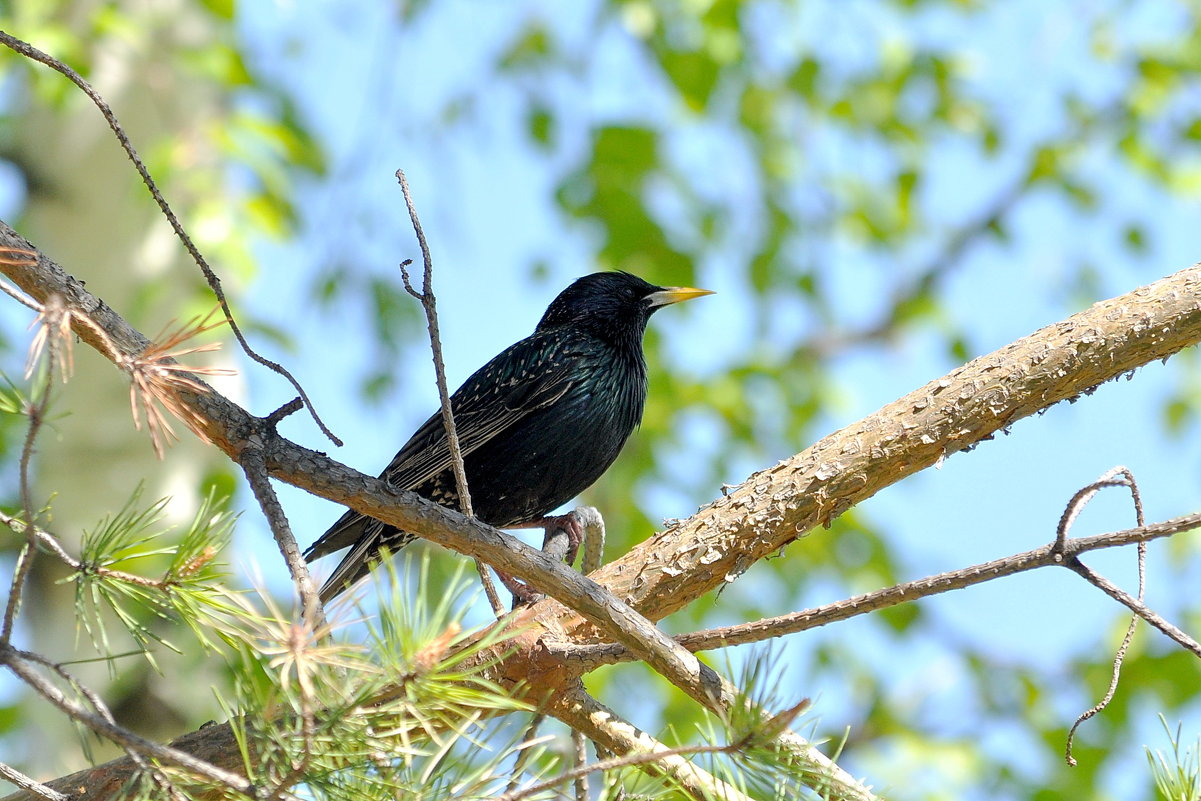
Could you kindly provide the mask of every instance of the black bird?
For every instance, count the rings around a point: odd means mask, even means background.
[[[647,370],[641,343],[649,316],[662,306],[708,294],[710,290],[656,286],[626,272],[591,273],[575,281],[552,301],[532,335],[512,345],[470,376],[451,399],[475,516],[498,528],[537,527],[557,522],[545,515],[592,485],[613,462],[641,418],[647,391]],[[304,554],[309,561],[351,546],[320,592],[326,602],[367,574],[379,558],[381,546],[395,552],[416,536],[349,509]],[[440,412],[435,414],[416,431],[379,476],[395,488],[413,491],[443,506],[459,509],[448,442]]]

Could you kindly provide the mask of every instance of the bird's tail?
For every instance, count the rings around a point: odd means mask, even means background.
[[[370,518],[365,518],[364,533],[352,546],[319,591],[321,601],[324,605],[368,574],[379,558],[380,534],[383,524]]]
[[[371,518],[353,510],[349,509],[304,552],[304,559],[309,562],[343,549],[362,539],[369,523],[376,522]]]
[[[381,547],[394,553],[413,539],[413,535],[349,509],[339,520],[305,551],[305,557],[308,562],[347,547],[351,547],[318,592],[323,604],[328,602],[368,574],[381,558]]]
[[[378,549],[379,533],[383,523],[353,510],[347,510],[334,524],[305,551],[305,559],[310,562],[350,546],[351,550],[346,554],[319,591],[321,603],[327,603],[367,573],[373,563],[368,559]]]

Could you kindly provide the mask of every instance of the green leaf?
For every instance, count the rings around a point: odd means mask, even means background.
[[[707,106],[718,81],[720,73],[718,65],[708,53],[701,51],[689,51],[685,52],[670,50],[660,54],[661,65],[689,109],[695,112],[703,112]]]

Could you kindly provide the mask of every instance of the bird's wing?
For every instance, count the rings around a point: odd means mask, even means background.
[[[532,412],[553,403],[567,393],[579,376],[575,368],[582,350],[573,337],[550,337],[536,333],[504,351],[467,379],[451,398],[461,451],[466,456]],[[440,412],[427,420],[401,449],[379,476],[398,489],[413,489],[451,466],[451,455]],[[362,557],[352,558],[361,551],[367,553],[385,530],[370,518],[352,510],[348,511],[305,551],[305,558],[309,561],[352,545],[357,546],[337,569],[340,583]]]
[[[579,349],[572,340],[535,334],[505,350],[469,377],[451,397],[451,401],[461,452],[466,456],[531,413],[557,401],[574,385],[577,374],[574,368]],[[415,488],[451,466],[451,457],[441,412],[430,417],[400,450],[380,476],[393,486],[403,489]]]

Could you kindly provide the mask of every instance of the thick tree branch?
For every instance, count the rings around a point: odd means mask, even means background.
[[[817,607],[750,622],[677,635],[673,638],[688,650],[696,652],[762,641],[815,628],[934,595],[965,588],[1018,573],[1050,566],[1063,566],[1078,572],[1079,555],[1094,550],[1136,544],[1201,528],[1201,512],[1141,527],[1050,543],[1039,548],[990,561],[906,582]],[[548,650],[552,655],[578,663],[585,672],[601,665],[632,661],[634,657],[621,645],[614,643],[594,643],[582,645],[549,645]],[[1146,612],[1145,618],[1185,648],[1197,652],[1196,643],[1143,606],[1131,605],[1129,596],[1112,592],[1099,583],[1099,588],[1135,611]]]
[[[421,532],[426,539],[481,560],[524,581],[578,611],[694,698],[707,699],[719,686],[714,673],[631,608],[561,562],[481,522],[435,504],[411,492],[397,492],[384,481],[361,474],[314,451],[302,448],[259,425],[258,420],[214,391],[198,392],[185,384],[173,387],[181,403],[198,413],[197,430],[241,465],[249,448],[253,448],[255,461],[260,449],[270,475],[329,499],[340,502],[404,530]],[[103,330],[107,343],[88,325],[76,325],[75,333],[107,355],[111,347],[133,356],[145,349],[147,340],[40,252],[35,260],[0,264],[12,280],[39,303],[53,295],[62,296],[67,307],[80,310]],[[33,246],[0,221],[0,246],[37,252]]]
[[[956,369],[749,479],[689,518],[653,536],[591,576],[652,620],[659,620],[727,582],[733,581],[753,564],[901,479],[935,464],[1056,403],[1091,392],[1098,385],[1201,341],[1201,266],[1194,266],[1121,296],[1102,302]]]
[[[1201,339],[1201,269],[1195,267],[1081,313],[960,368],[776,466],[755,475],[725,497],[640,546],[592,576],[628,601],[632,608],[558,562],[489,527],[407,493],[393,493],[379,481],[274,435],[264,438],[263,458],[270,475],[507,570],[553,597],[520,614],[518,624],[529,627],[513,642],[517,654],[503,661],[498,680],[523,683],[539,692],[567,689],[580,672],[547,653],[541,641],[550,634],[575,642],[617,640],[706,705],[720,705],[720,693],[694,660],[642,618],[659,619],[745,571],[753,563],[899,479],[985,439],[1014,421],[1156,359],[1164,358]],[[53,293],[91,321],[75,328],[77,335],[110,356],[91,326],[102,328],[109,343],[126,353],[138,353],[147,345],[144,337],[40,253],[36,264],[3,264],[3,269],[20,288],[42,303]],[[201,433],[236,461],[257,427],[255,418],[217,394],[180,387],[177,396],[199,417]],[[28,243],[0,222],[0,246],[32,250]],[[214,764],[234,766],[237,754],[214,757]]]

